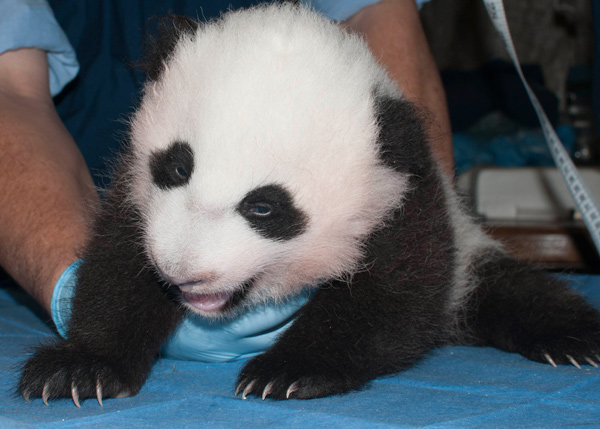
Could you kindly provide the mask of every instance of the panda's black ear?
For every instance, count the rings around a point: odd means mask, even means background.
[[[427,118],[427,113],[405,98],[375,95],[375,107],[379,129],[379,136],[378,141],[381,161],[389,167],[400,172],[421,175],[433,168],[426,129],[431,120]]]
[[[169,15],[166,17],[157,17],[152,19],[149,23],[149,28],[148,35],[144,44],[143,49],[144,54],[140,66],[150,80],[157,80],[164,69],[166,63],[173,52],[177,43],[182,37],[194,35],[199,26],[199,22],[188,17],[176,15]]]

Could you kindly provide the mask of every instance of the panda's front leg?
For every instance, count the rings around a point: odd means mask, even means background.
[[[341,303],[348,298],[342,289],[343,285],[335,283],[323,286],[305,306],[298,318],[281,336],[271,348],[250,360],[239,373],[235,395],[241,393],[244,400],[250,394],[264,398],[268,397],[276,399],[321,397],[360,388],[367,380],[356,376],[356,368],[349,369],[352,365],[352,360],[359,356],[349,356],[354,352],[347,347],[356,340],[348,326],[342,326],[341,312],[343,304],[336,308],[334,296],[339,297]],[[344,324],[353,322],[344,320]]]
[[[77,286],[71,302],[72,310],[66,339],[58,339],[51,343],[37,347],[23,367],[18,389],[25,399],[41,397],[46,405],[49,398],[72,397],[77,406],[81,398],[96,397],[102,405],[102,398],[129,396],[137,393],[147,377],[160,346],[177,325],[182,315],[178,304],[168,297],[161,281],[151,267],[140,244],[139,218],[135,209],[126,204],[118,185],[108,193],[107,199],[97,219],[93,237],[86,249],[78,274]]]
[[[244,400],[248,395],[276,399],[308,399],[338,394],[360,389],[373,378],[398,371],[414,365],[428,350],[435,347],[436,325],[439,321],[422,308],[422,297],[395,292],[366,273],[355,274],[351,284],[337,281],[323,286],[305,306],[297,319],[266,352],[251,359],[244,367],[237,378],[236,396],[241,393]]]

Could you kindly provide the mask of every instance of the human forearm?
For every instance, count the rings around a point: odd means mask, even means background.
[[[0,55],[0,158],[0,264],[14,279],[48,310],[54,284],[64,269],[77,258],[75,251],[86,242],[89,212],[97,203],[98,198],[90,174],[78,149],[56,113],[47,88],[47,68],[45,53],[33,50],[20,50]]]
[[[373,5],[366,7],[343,24],[352,30],[364,35],[374,55],[386,68],[391,76],[398,84],[405,96],[428,110],[432,116],[429,132],[433,151],[442,165],[447,175],[452,178],[454,174],[454,166],[451,129],[445,94],[439,73],[420,22],[419,14],[414,0],[383,0]]]

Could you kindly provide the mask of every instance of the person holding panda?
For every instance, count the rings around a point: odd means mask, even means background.
[[[59,311],[58,285],[72,282],[79,250],[87,243],[89,225],[100,200],[85,159],[57,113],[52,99],[77,73],[78,67],[74,52],[45,1],[25,2],[10,0],[0,7],[0,16],[5,16],[0,35],[0,92],[0,235],[0,265],[8,274],[51,314],[61,333],[68,316],[68,310]],[[453,163],[450,125],[442,84],[419,20],[418,5],[424,1],[406,0],[357,0],[353,1],[306,1],[348,29],[364,35],[371,49],[410,99],[432,112],[431,131],[434,151],[450,178],[453,174]],[[250,314],[237,326],[233,336],[243,339],[250,329],[263,331],[262,323],[278,325],[292,316],[297,307],[305,301],[300,300],[283,309],[266,309],[260,314]],[[169,346],[174,357],[197,358],[197,344],[190,343],[189,338],[197,327],[184,325]],[[247,349],[233,349],[199,358],[210,360],[228,360],[254,353],[264,345],[250,344]],[[31,8],[20,15],[24,21],[9,18],[9,8],[14,10]],[[38,32],[26,30],[28,25],[36,25]],[[265,340],[272,338],[279,331],[272,331]]]

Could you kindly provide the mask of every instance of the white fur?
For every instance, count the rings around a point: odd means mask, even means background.
[[[463,305],[471,292],[478,286],[479,278],[470,271],[475,260],[487,254],[492,250],[502,251],[501,244],[486,234],[483,230],[464,210],[452,185],[446,180],[444,175],[440,173],[443,183],[444,191],[446,195],[447,205],[452,225],[454,230],[455,244],[457,250],[453,286],[447,307],[449,314],[458,314],[457,309]]]
[[[168,279],[176,284],[203,279],[203,293],[231,290],[253,277],[256,281],[248,297],[253,301],[283,298],[323,279],[339,277],[357,270],[364,240],[394,208],[400,207],[408,179],[379,164],[376,142],[378,131],[372,90],[399,97],[399,93],[373,59],[363,41],[309,10],[290,6],[270,6],[227,14],[223,22],[204,25],[194,37],[183,36],[158,81],[147,84],[144,99],[131,124],[134,159],[132,183],[133,199],[147,218],[146,245],[150,256]],[[242,198],[255,187],[280,183],[292,193],[297,206],[309,216],[308,230],[292,240],[277,242],[260,237],[234,209]],[[188,142],[194,150],[195,170],[188,185],[165,191],[152,184],[148,157],[177,140]]]

